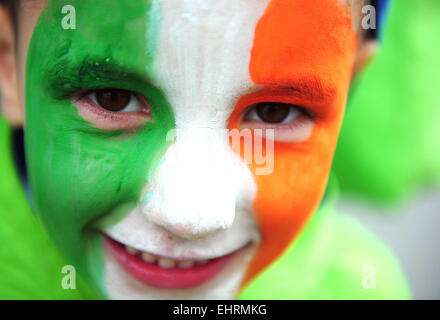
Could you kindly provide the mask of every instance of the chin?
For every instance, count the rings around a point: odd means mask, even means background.
[[[141,299],[146,300],[169,299],[235,299],[239,293],[243,279],[249,264],[256,251],[259,241],[259,235],[258,231],[249,215],[242,213],[237,216],[231,228],[217,232],[201,239],[183,239],[164,229],[154,224],[150,223],[141,215],[139,210],[135,210],[113,227],[101,231],[104,254],[104,284],[107,296],[111,299]]]

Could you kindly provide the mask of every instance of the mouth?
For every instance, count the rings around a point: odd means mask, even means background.
[[[125,245],[104,235],[105,243],[109,251],[120,265],[131,275],[138,280],[146,285],[162,289],[183,289],[196,287],[208,282],[221,272],[228,264],[234,256],[244,248],[239,249],[229,254],[208,260],[202,259],[185,260],[171,259],[167,257],[163,257],[139,250]]]

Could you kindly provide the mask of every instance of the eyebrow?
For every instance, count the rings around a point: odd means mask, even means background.
[[[133,80],[145,83],[152,83],[144,76],[140,76],[138,72],[127,66],[108,57],[100,57],[86,56],[76,61],[70,58],[63,58],[55,60],[52,65],[48,66],[45,72],[46,86],[47,91],[55,98],[65,98],[65,96],[81,90],[97,88],[104,88],[116,86],[126,81]]]
[[[45,75],[46,82],[45,83],[46,89],[54,98],[61,99],[78,91],[102,88],[116,87],[120,84],[126,81],[136,81],[151,85],[154,82],[145,75],[141,76],[139,72],[112,59],[107,55],[104,57],[85,56],[77,61],[74,61],[66,55],[61,55],[60,59],[56,59],[46,70]],[[320,78],[316,76],[299,76],[296,81],[283,82],[279,83],[268,83],[263,91],[271,95],[278,96],[293,96],[300,99],[316,103],[329,104],[334,101],[337,92],[335,88],[330,86],[325,86]]]
[[[304,76],[298,78],[298,80],[292,82],[276,84],[272,83],[267,85],[266,88],[270,94],[271,93],[275,95],[290,96],[294,96],[298,98],[313,102],[322,103],[331,103],[335,98],[337,92],[335,88],[330,86],[325,86],[319,77],[313,76]]]

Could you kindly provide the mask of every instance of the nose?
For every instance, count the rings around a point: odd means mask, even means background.
[[[234,222],[236,206],[236,201],[241,198],[248,188],[243,188],[243,183],[249,183],[249,177],[246,172],[247,168],[236,154],[230,149],[227,137],[221,134],[197,132],[199,133],[178,135],[178,141],[170,147],[148,188],[150,191],[144,197],[142,212],[149,221],[158,225],[181,238],[190,239],[197,239],[206,237],[216,232],[229,228]]]

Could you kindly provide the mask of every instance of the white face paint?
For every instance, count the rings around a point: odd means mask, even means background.
[[[252,205],[255,197],[256,187],[249,169],[231,149],[226,131],[228,119],[240,97],[258,88],[250,79],[249,72],[250,53],[253,43],[255,27],[270,0],[160,0],[158,4],[162,15],[154,70],[156,85],[164,91],[173,109],[176,121],[176,141],[168,150],[163,161],[149,185],[145,187],[137,208],[116,225],[106,230],[106,234],[118,242],[141,251],[175,260],[201,260],[221,257],[252,243],[247,249],[241,250],[217,276],[198,287],[186,289],[160,289],[145,285],[134,278],[121,267],[109,253],[106,257],[106,283],[109,296],[115,298],[150,299],[163,299],[234,298],[236,294],[259,237],[257,226],[254,220]]]

